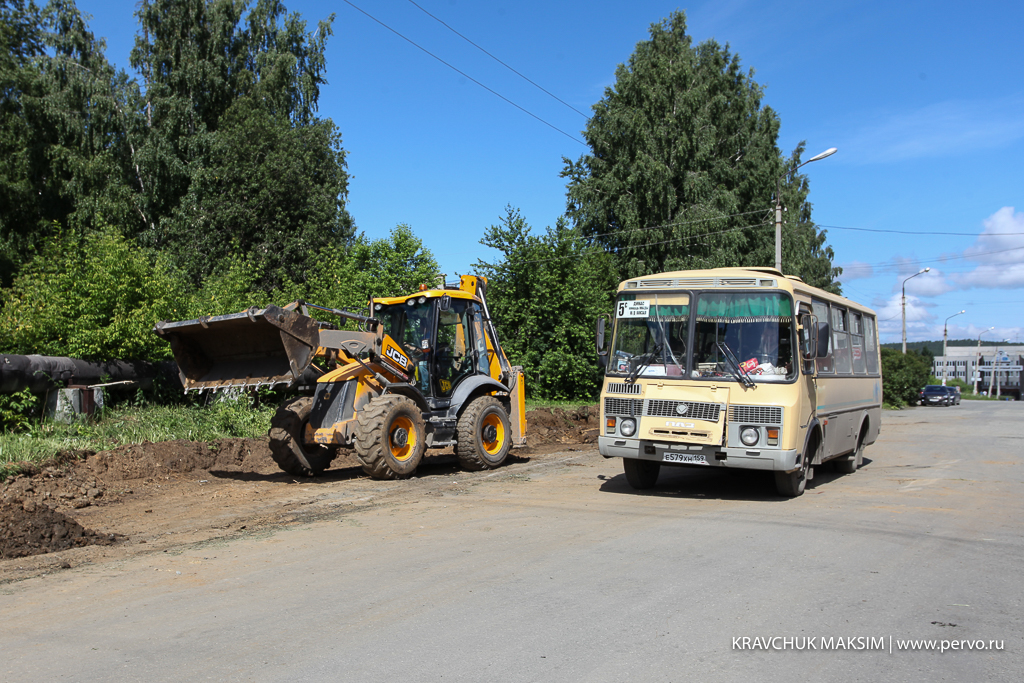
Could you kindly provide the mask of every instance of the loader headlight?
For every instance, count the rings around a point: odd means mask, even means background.
[[[759,430],[755,427],[747,426],[740,429],[740,439],[743,444],[747,446],[754,446],[759,441]]]
[[[418,303],[422,304],[426,302],[426,297],[424,297],[422,296],[417,299]]]
[[[619,426],[620,433],[624,436],[629,437],[635,434],[636,430],[636,423],[634,419],[630,418],[621,419]]]

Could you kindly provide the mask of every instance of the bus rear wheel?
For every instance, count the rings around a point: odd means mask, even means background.
[[[835,461],[835,469],[838,473],[845,474],[853,474],[861,466],[863,459],[863,435],[858,440],[857,446],[854,452],[836,459]]]

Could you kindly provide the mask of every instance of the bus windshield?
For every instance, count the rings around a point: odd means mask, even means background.
[[[793,361],[794,333],[792,299],[782,292],[717,292],[697,292],[695,305],[688,294],[622,294],[617,303],[617,322],[608,371],[610,375],[624,376],[631,381],[639,377],[668,377],[740,381],[743,375],[755,382],[778,382],[792,380],[796,375],[796,365]]]
[[[705,292],[699,295],[695,315],[693,377],[719,377],[732,374],[731,365],[726,356],[730,350],[738,361],[739,371],[757,382],[774,382],[792,380],[796,375],[796,365],[793,361],[794,331],[791,299],[783,293]]]
[[[625,375],[634,379],[638,376],[654,376],[683,377],[687,363],[687,345],[689,340],[690,298],[687,294],[652,295],[643,298],[633,294],[622,294],[617,304],[617,323],[609,370],[610,374]]]

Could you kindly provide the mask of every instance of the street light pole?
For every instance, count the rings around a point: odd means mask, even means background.
[[[995,394],[998,399],[1001,395],[1000,388],[1000,378],[998,375],[998,370],[1000,363],[1000,356],[1001,350],[999,347],[1000,344],[1008,343],[1009,339],[1005,339],[998,343],[996,349],[992,364],[992,373],[990,376],[990,382],[988,394],[989,396],[993,396],[993,383],[995,386]]]
[[[994,330],[994,327],[991,327],[986,330],[984,330],[978,335],[977,354],[976,361],[973,384],[973,394],[976,396],[978,392],[978,384],[980,376],[981,352],[980,350],[981,336],[987,332]]]
[[[905,307],[906,303],[905,290],[905,285],[908,280],[930,271],[930,267],[926,267],[913,275],[903,280],[902,289],[902,353],[906,355],[906,320]]]
[[[838,149],[833,147],[828,149],[821,153],[802,163],[783,174],[777,180],[777,187],[775,213],[775,269],[781,272],[782,268],[782,215],[781,192],[781,180],[796,172],[800,168],[812,162],[823,159],[835,153]]]
[[[965,313],[965,310],[961,310],[960,312],[947,318],[944,324],[943,355],[943,368],[942,385],[946,387],[947,377],[947,365],[948,367],[947,353],[948,320],[952,318]]]

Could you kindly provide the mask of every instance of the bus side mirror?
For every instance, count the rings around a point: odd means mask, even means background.
[[[816,356],[818,339],[817,335],[816,318],[812,315],[808,314],[801,316],[800,345],[800,349],[801,355],[805,361],[812,361]]]
[[[817,335],[819,342],[817,346],[817,358],[825,358],[829,356],[831,350],[830,347],[830,339],[831,337],[829,323],[818,322],[817,325]]]
[[[605,368],[607,364],[608,349],[606,347],[606,343],[605,332],[608,321],[606,316],[601,316],[596,320],[595,337],[595,343],[599,366]]]

